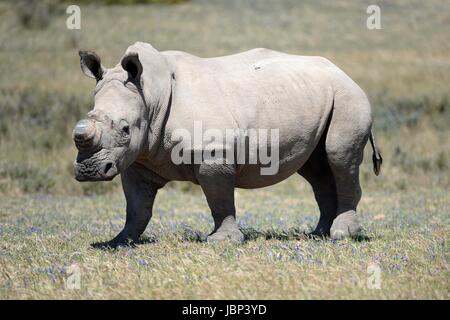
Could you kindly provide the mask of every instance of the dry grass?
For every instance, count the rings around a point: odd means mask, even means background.
[[[448,215],[449,209],[448,192],[443,190],[420,190],[408,194],[373,192],[365,197],[360,206],[360,215],[366,234],[371,240],[337,242],[308,240],[291,236],[284,240],[266,239],[263,235],[283,238],[288,230],[309,230],[317,220],[315,204],[311,200],[311,193],[298,178],[276,188],[257,191],[239,191],[237,203],[241,226],[250,240],[239,246],[227,244],[213,245],[198,241],[197,235],[205,236],[212,226],[211,219],[201,195],[178,194],[172,190],[161,192],[145,243],[134,249],[122,249],[113,252],[91,249],[89,243],[108,239],[119,231],[123,223],[123,200],[119,197],[51,197],[3,198],[0,213],[0,298],[72,298],[219,299],[346,299],[350,298],[415,299],[449,299],[448,241],[449,237]],[[66,290],[67,267],[76,263],[81,269],[81,290]],[[367,266],[376,262],[381,268],[381,290],[367,288]]]
[[[92,107],[93,82],[80,73],[77,50],[81,48],[98,51],[107,67],[116,64],[127,47],[135,41],[148,41],[160,50],[179,49],[203,56],[214,56],[233,53],[256,47],[267,47],[294,53],[326,56],[340,66],[363,87],[371,99],[375,116],[375,129],[390,172],[384,179],[394,178],[388,184],[395,185],[398,179],[407,180],[411,176],[427,186],[434,186],[437,179],[442,186],[448,186],[448,177],[440,178],[441,170],[426,170],[419,165],[413,174],[401,164],[391,161],[398,153],[398,145],[415,162],[422,163],[440,156],[444,171],[450,169],[450,155],[448,145],[448,126],[437,127],[432,124],[424,129],[418,126],[410,128],[400,125],[387,132],[381,131],[387,112],[397,108],[397,102],[431,100],[420,107],[425,111],[447,98],[443,113],[424,114],[428,117],[440,118],[443,123],[450,121],[448,101],[448,86],[450,75],[449,6],[441,1],[416,1],[378,2],[382,9],[382,30],[368,30],[365,25],[367,5],[374,1],[304,1],[300,3],[292,0],[276,1],[265,0],[244,2],[234,1],[194,1],[173,6],[103,6],[82,5],[82,29],[78,31],[66,30],[64,15],[53,17],[47,29],[31,30],[20,27],[10,3],[0,3],[0,29],[8,32],[0,32],[0,58],[2,71],[0,75],[0,107],[11,100],[13,113],[0,120],[0,134],[5,127],[6,134],[0,137],[0,150],[4,161],[22,160],[24,166],[45,167],[53,180],[51,192],[63,194],[81,194],[86,190],[72,179],[71,163],[76,152],[69,135],[77,119]],[[27,187],[23,181],[16,181],[11,173],[0,174],[0,193],[21,194]],[[32,126],[24,120],[34,115],[51,120]],[[14,117],[14,107],[25,96],[30,98],[22,102],[24,113]],[[404,111],[399,117],[409,117],[408,111]],[[40,99],[35,97],[54,97],[54,101],[47,99]],[[405,188],[413,184],[400,182]],[[404,137],[415,137],[414,142]],[[46,107],[50,116],[45,115]]]

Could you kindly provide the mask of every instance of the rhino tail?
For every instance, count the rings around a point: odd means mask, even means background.
[[[372,129],[370,132],[370,141],[373,151],[373,156],[372,156],[374,172],[377,177],[379,175],[381,170],[381,166],[383,161],[381,154],[378,149],[376,145],[373,132],[372,133]]]

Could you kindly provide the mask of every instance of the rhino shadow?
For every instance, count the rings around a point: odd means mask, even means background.
[[[240,230],[244,235],[244,243],[262,238],[266,240],[278,240],[283,241],[302,240],[325,241],[331,241],[335,242],[337,240],[332,240],[328,237],[321,237],[312,235],[300,228],[276,229],[271,229],[259,230],[252,228],[240,228]],[[208,234],[194,229],[185,227],[180,231],[173,234],[183,242],[202,243],[206,243]],[[145,244],[154,244],[158,243],[158,238],[152,234],[150,235],[144,235],[140,237],[138,241],[130,242],[125,246],[127,247],[134,248],[134,247]],[[92,248],[103,250],[113,250],[118,248],[108,240],[104,242],[99,242],[91,243]],[[372,240],[372,238],[363,233],[353,236],[352,240],[356,242],[368,242]],[[125,248],[124,244],[120,246]]]
[[[153,236],[147,236],[143,235],[136,241],[130,241],[125,245],[123,245],[123,244],[119,246],[115,245],[113,241],[102,241],[91,243],[90,246],[94,249],[96,249],[108,251],[113,251],[119,249],[117,248],[125,247],[134,248],[138,246],[138,245],[149,244],[154,244],[158,242],[158,240]]]
[[[331,239],[328,237],[321,237],[312,235],[303,229],[298,228],[276,229],[267,229],[259,230],[252,228],[240,228],[240,230],[244,235],[244,243],[250,241],[254,241],[260,238],[263,238],[267,240],[279,240],[283,241],[296,240],[305,240],[328,241],[336,241]],[[207,236],[209,235],[185,226],[182,231],[174,234],[182,241],[201,243],[207,242]],[[373,239],[362,232],[352,238],[353,241],[358,242],[363,242],[370,241]]]

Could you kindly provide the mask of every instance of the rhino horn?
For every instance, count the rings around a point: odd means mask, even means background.
[[[88,151],[93,149],[98,143],[100,139],[100,133],[97,129],[94,120],[84,119],[78,122],[75,127],[73,133],[73,138],[77,147],[81,151]]]

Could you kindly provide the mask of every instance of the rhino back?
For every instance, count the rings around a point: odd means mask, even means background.
[[[303,127],[307,131],[312,129],[329,110],[329,105],[332,88],[330,74],[335,72],[336,67],[323,58],[298,56],[265,49],[256,49],[238,54],[214,58],[200,58],[179,52],[169,54],[173,59],[174,76],[176,77],[171,113],[183,123],[200,118],[207,125],[221,128],[225,125],[242,128],[280,128]]]
[[[168,52],[173,67],[175,79],[173,102],[171,107],[170,116],[166,125],[166,133],[170,134],[175,128],[184,128],[193,133],[194,121],[202,121],[203,129],[278,129],[280,146],[280,172],[277,176],[281,180],[298,170],[308,158],[319,140],[332,107],[333,91],[331,79],[337,68],[326,59],[318,57],[296,56],[265,49],[255,49],[242,53],[223,57],[209,58],[201,58],[180,52]],[[253,177],[259,171],[259,167],[245,166],[239,172],[245,181],[247,175]],[[273,183],[266,178],[261,177],[268,185]]]

